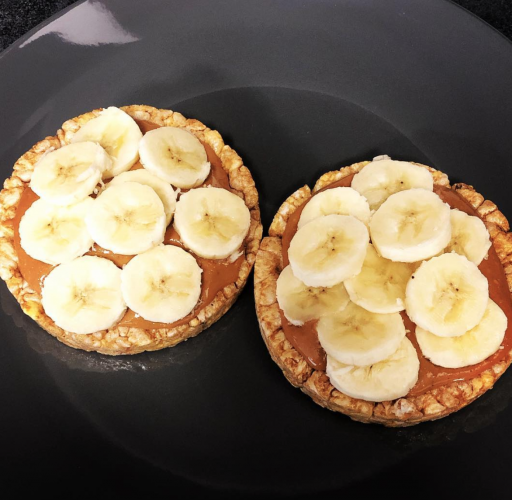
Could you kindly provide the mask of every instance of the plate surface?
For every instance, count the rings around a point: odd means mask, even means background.
[[[451,180],[469,183],[512,218],[510,191],[512,154],[512,44],[484,24],[449,2],[397,0],[280,1],[192,0],[184,1],[90,0],[79,4],[25,36],[0,56],[0,153],[2,177],[9,177],[14,161],[42,137],[53,134],[64,120],[94,108],[111,105],[146,104],[176,110],[216,128],[251,168],[260,193],[264,229],[285,197],[305,183],[312,184],[322,172],[381,154],[426,163],[449,174]],[[485,477],[486,494],[505,492],[509,485],[504,471],[512,441],[512,373],[506,373],[493,390],[461,412],[439,421],[400,431],[363,425],[321,408],[289,384],[271,360],[258,332],[251,280],[236,305],[219,322],[198,337],[171,349],[129,357],[115,358],[75,351],[55,341],[22,313],[3,283],[0,287],[2,346],[0,353],[0,385],[4,434],[2,470],[11,479],[29,472],[34,481],[7,481],[17,492],[52,487],[54,492],[154,494],[184,488],[299,494],[344,489],[393,488],[405,478],[437,493],[440,484],[424,477],[444,477],[443,492],[475,492]]]

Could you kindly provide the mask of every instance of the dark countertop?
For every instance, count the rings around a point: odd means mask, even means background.
[[[0,50],[4,49],[31,29],[55,13],[72,4],[74,0],[0,0]],[[455,0],[456,3],[462,6],[491,25],[512,40],[512,0]]]

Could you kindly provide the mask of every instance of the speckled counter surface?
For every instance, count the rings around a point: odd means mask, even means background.
[[[0,0],[0,51],[6,48],[12,43],[38,24],[73,3],[73,0]],[[456,0],[455,2],[478,16],[512,40],[512,0]]]
[[[72,4],[74,0],[0,0],[0,51],[6,48],[12,43],[38,24],[59,11]]]

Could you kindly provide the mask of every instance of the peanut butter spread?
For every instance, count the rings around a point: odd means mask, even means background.
[[[244,249],[242,246],[240,256],[232,262],[227,259],[217,260],[205,259],[194,255],[199,265],[203,271],[202,275],[201,294],[196,307],[185,317],[171,324],[155,323],[144,319],[128,309],[124,316],[116,326],[135,327],[145,329],[154,329],[166,327],[176,327],[187,323],[212,301],[220,290],[237,280],[241,265],[244,260]],[[17,253],[20,272],[30,287],[39,294],[44,279],[54,267],[30,257],[23,249],[20,243],[19,226],[20,221],[26,211],[39,197],[28,187],[22,194],[15,216],[12,220],[14,232],[14,247]],[[211,167],[210,173],[202,186],[220,187],[233,192],[227,174],[223,168],[221,161],[209,145],[202,143],[205,148]],[[95,244],[87,254],[112,260],[120,269],[133,258],[133,256],[119,255],[102,248]],[[182,241],[171,223],[165,232],[164,244],[174,245],[184,248]],[[159,126],[146,121],[136,120],[143,134]],[[138,161],[131,170],[143,168]]]
[[[407,332],[407,336],[416,349],[420,363],[419,376],[416,384],[409,393],[410,396],[417,396],[431,389],[458,381],[465,381],[474,378],[497,363],[506,359],[507,355],[512,349],[512,302],[504,270],[493,246],[491,246],[487,256],[478,267],[488,281],[490,298],[499,305],[506,315],[508,320],[508,327],[503,341],[498,351],[479,364],[455,369],[442,368],[431,363],[422,353],[416,340],[415,329],[416,325],[410,320],[405,311],[401,313]],[[310,321],[299,327],[289,323],[280,308],[281,323],[285,336],[293,346],[307,361],[312,368],[321,371],[325,371],[326,363],[326,354],[319,342],[316,327],[317,321]],[[433,189],[444,202],[448,203],[451,208],[456,208],[470,215],[479,217],[478,212],[456,192],[449,188],[437,186]],[[291,241],[297,230],[298,222],[306,202],[289,217],[282,239],[282,248],[283,268],[289,264],[288,255],[288,249]],[[318,192],[337,187],[350,187],[354,173],[327,186]]]

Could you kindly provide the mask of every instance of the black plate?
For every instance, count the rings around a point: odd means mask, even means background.
[[[23,38],[0,56],[0,154],[3,177],[9,177],[13,162],[36,141],[55,131],[65,119],[100,106],[140,103],[174,109],[218,129],[244,159],[258,183],[265,229],[283,198],[305,183],[312,183],[322,172],[379,154],[427,163],[448,173],[452,180],[470,183],[512,217],[510,193],[512,152],[512,47],[506,39],[455,5],[442,1],[379,0],[219,1],[112,0],[82,2]],[[270,358],[257,329],[251,280],[234,308],[207,332],[175,348],[131,357],[115,358],[75,351],[58,343],[24,315],[3,284],[0,288],[2,340],[0,368],[3,485],[18,491],[96,494],[100,492],[173,495],[180,488],[208,488],[296,494],[351,488],[359,492],[374,488],[399,493],[403,484],[411,481],[432,492],[485,492],[488,496],[508,489],[507,461],[512,440],[512,373],[507,373],[490,392],[469,407],[445,419],[402,431],[364,425],[319,407],[288,383]]]

